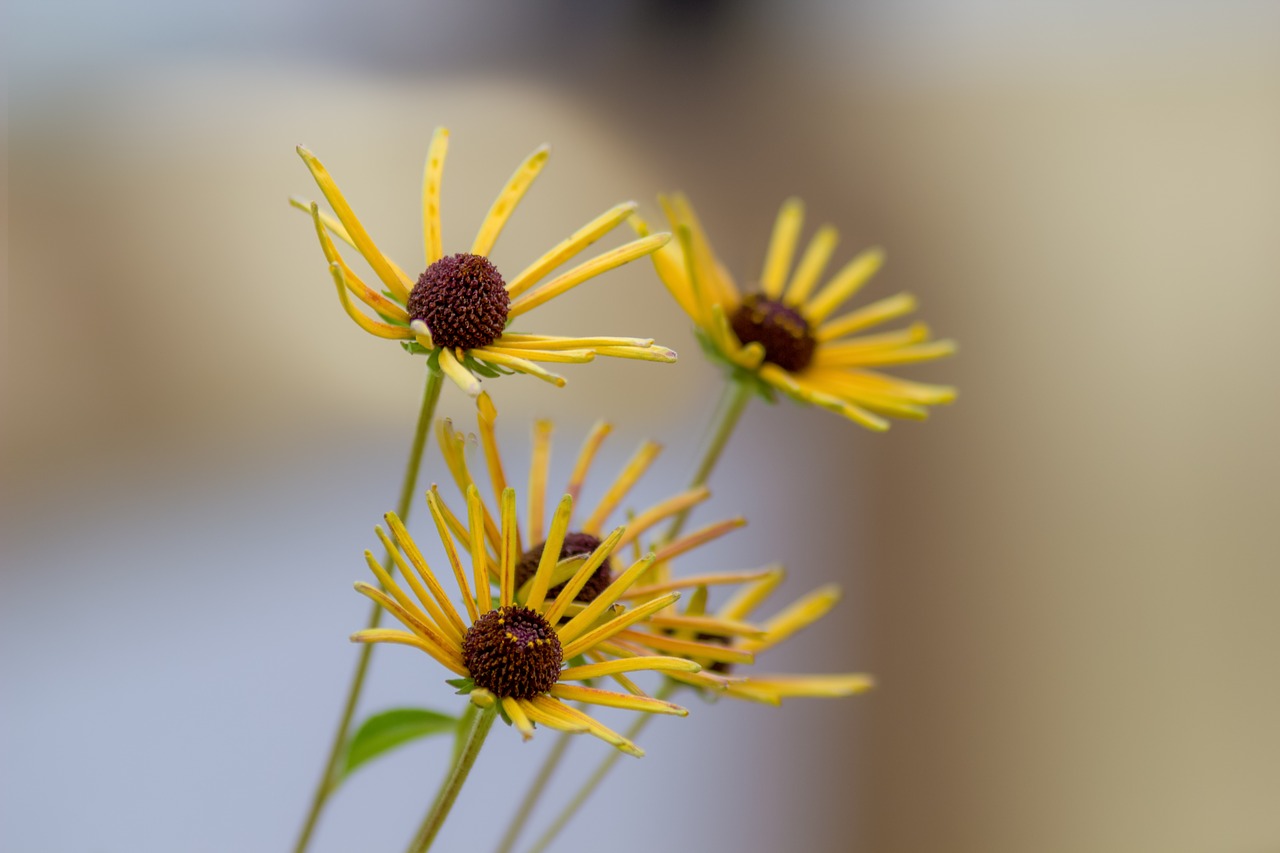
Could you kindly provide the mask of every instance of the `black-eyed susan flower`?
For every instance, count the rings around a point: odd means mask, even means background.
[[[655,564],[646,583],[631,588],[624,597],[635,605],[697,584],[681,615],[672,616],[675,606],[656,613],[644,623],[606,643],[600,651],[619,658],[675,653],[703,664],[707,670],[699,673],[666,673],[673,680],[699,687],[713,687],[713,694],[776,705],[791,697],[839,697],[867,691],[875,684],[871,676],[864,674],[796,675],[747,673],[744,679],[734,665],[753,662],[754,657],[776,646],[825,616],[840,599],[840,589],[834,585],[824,586],[803,597],[760,624],[748,621],[785,578],[785,571],[778,566],[760,570],[714,613],[707,613],[708,585],[696,578],[676,579],[660,564]],[[722,649],[719,654],[709,656],[687,647],[693,642]]]
[[[636,561],[641,560],[643,535],[667,519],[706,500],[711,494],[705,486],[687,489],[640,512],[628,513],[625,524],[606,536],[607,525],[661,451],[661,445],[651,441],[643,442],[586,516],[579,520],[574,510],[599,449],[613,427],[606,422],[598,422],[583,441],[562,497],[550,514],[546,509],[553,424],[543,419],[535,423],[528,486],[527,522],[523,536],[517,529],[516,598],[523,601],[534,592],[536,574],[550,553],[560,555],[549,577],[547,595],[561,594],[565,579],[580,572],[584,561],[604,547],[612,554],[629,547]],[[681,537],[656,543],[649,553],[649,569],[637,578],[637,587],[647,586],[657,573],[668,576],[672,561],[745,525],[745,518],[718,521]],[[505,494],[508,480],[495,432],[496,412],[487,394],[480,394],[477,409],[477,428],[493,493]],[[721,643],[672,636],[657,639],[670,654],[724,664],[752,662],[753,653]],[[455,482],[464,493],[477,487],[466,458],[468,439],[446,419],[438,423],[438,445]],[[594,605],[603,590],[610,588],[617,575],[611,556],[593,562],[591,572],[575,593],[566,612],[572,615]],[[663,629],[696,627],[725,636],[745,635],[764,638],[758,629],[704,615],[690,622],[670,611],[655,623]],[[695,574],[675,582],[662,593],[646,594],[643,603],[676,590],[759,580],[764,572],[750,571]],[[479,522],[486,532],[487,545],[497,554],[501,531],[492,511],[482,505]],[[689,682],[710,689],[721,689],[731,681],[715,673],[680,671]],[[613,678],[635,695],[645,695],[628,679],[619,674]],[[650,635],[633,636],[630,627],[614,636],[622,640],[642,639]],[[598,648],[587,656],[602,662],[609,654]],[[620,595],[631,597],[630,589]]]
[[[598,678],[645,670],[697,673],[701,666],[682,658],[666,656],[613,660],[597,659],[600,645],[674,602],[680,594],[673,592],[631,608],[613,606],[653,563],[652,555],[637,560],[608,585],[587,606],[573,607],[575,596],[600,564],[610,557],[622,533],[617,530],[578,564],[557,595],[550,594],[554,571],[560,563],[558,548],[548,547],[522,595],[517,596],[516,571],[519,559],[515,490],[502,490],[496,560],[486,547],[485,516],[478,491],[473,484],[467,488],[467,523],[462,523],[432,490],[427,501],[463,603],[460,613],[395,513],[385,515],[390,534],[378,527],[376,532],[410,589],[412,596],[366,551],[366,561],[382,587],[357,582],[356,588],[395,616],[407,630],[373,628],[354,633],[353,642],[403,644],[422,650],[456,676],[451,682],[482,708],[496,704],[505,719],[528,739],[538,724],[565,732],[591,734],[632,755],[642,756],[640,748],[568,702],[684,716],[684,708],[648,696],[614,692],[582,684]],[[470,555],[470,573],[465,569],[454,538]],[[496,600],[490,587],[496,578],[498,590]]]
[[[648,235],[588,260],[548,280],[547,276],[625,220],[635,208],[634,202],[620,204],[597,217],[507,280],[488,257],[511,214],[546,163],[549,149],[541,146],[520,165],[492,205],[468,251],[445,255],[443,247],[440,211],[441,180],[449,135],[442,127],[435,132],[427,155],[422,195],[426,268],[416,279],[380,251],[323,165],[311,152],[299,145],[298,151],[337,218],[324,214],[315,203],[291,198],[291,204],[310,213],[343,308],[360,327],[376,337],[401,342],[408,351],[427,355],[432,368],[443,372],[473,397],[480,393],[480,376],[493,377],[502,373],[523,372],[560,386],[564,379],[540,366],[538,362],[586,363],[598,355],[664,362],[675,361],[675,353],[646,338],[612,337],[563,337],[512,332],[507,328],[522,315],[594,277],[650,253],[667,242],[669,234]],[[363,282],[339,253],[332,236],[351,246],[362,256],[381,284],[381,291]],[[352,295],[379,318],[373,318],[353,304]]]
[[[688,200],[679,195],[660,201],[679,238],[651,256],[659,275],[682,309],[693,319],[700,342],[709,354],[770,399],[774,388],[800,401],[824,407],[876,431],[888,429],[887,416],[920,419],[927,417],[927,407],[952,401],[956,396],[953,387],[912,382],[882,373],[878,368],[931,360],[952,354],[956,346],[949,340],[932,340],[927,326],[921,322],[893,332],[864,335],[864,331],[913,312],[917,301],[908,294],[893,295],[836,317],[834,312],[876,273],[884,261],[879,249],[863,251],[838,271],[821,287],[817,287],[838,240],[836,230],[827,224],[817,232],[792,271],[793,260],[803,221],[803,204],[797,199],[788,199],[781,208],[768,247],[758,289],[744,295],[717,256]],[[632,218],[641,236],[650,233],[644,221]]]

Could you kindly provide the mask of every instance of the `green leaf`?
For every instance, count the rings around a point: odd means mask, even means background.
[[[336,782],[340,782],[365,763],[408,742],[433,735],[453,732],[458,723],[457,718],[437,711],[415,708],[397,708],[374,714],[365,720],[349,741],[343,767]]]

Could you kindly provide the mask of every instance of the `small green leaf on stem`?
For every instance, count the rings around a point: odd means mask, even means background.
[[[365,763],[411,741],[438,734],[453,732],[458,722],[456,717],[428,709],[408,708],[397,708],[374,714],[365,720],[351,738],[346,751],[344,764],[336,782],[340,782]]]

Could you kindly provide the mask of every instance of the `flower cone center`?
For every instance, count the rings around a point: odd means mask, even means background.
[[[509,605],[482,614],[468,630],[463,640],[463,661],[474,683],[501,698],[528,699],[546,692],[558,681],[563,659],[562,647],[553,627],[537,612],[520,606]]]
[[[808,323],[799,312],[779,301],[767,299],[758,293],[746,297],[729,320],[735,334],[743,344],[760,343],[764,349],[764,360],[773,363],[790,372],[798,372],[808,366],[812,360],[817,344]]]
[[[411,319],[425,321],[435,345],[452,349],[470,349],[490,345],[501,335],[506,323],[510,301],[502,276],[486,257],[465,253],[460,253],[441,258],[430,265],[422,274],[410,293],[406,307]]]

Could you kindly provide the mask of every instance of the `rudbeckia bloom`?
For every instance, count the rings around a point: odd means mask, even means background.
[[[600,355],[664,362],[674,362],[676,354],[649,339],[614,337],[560,337],[506,331],[514,320],[587,280],[647,254],[668,242],[669,234],[648,235],[588,260],[546,281],[548,275],[626,219],[635,208],[634,203],[623,203],[598,216],[508,280],[487,257],[510,216],[547,161],[548,149],[541,146],[522,163],[496,198],[468,251],[444,255],[440,214],[441,180],[448,140],[447,129],[436,130],[427,155],[422,195],[426,268],[416,280],[380,251],[323,165],[311,152],[299,145],[298,151],[336,215],[336,220],[313,203],[291,198],[291,204],[310,213],[343,308],[360,327],[376,337],[401,342],[409,352],[428,354],[430,366],[444,373],[473,397],[480,393],[480,376],[494,377],[502,373],[523,372],[560,386],[564,380],[536,362],[587,362]],[[362,282],[338,251],[330,235],[358,250],[381,284],[381,291]],[[352,295],[381,319],[375,319],[354,305]]]
[[[808,594],[759,625],[747,621],[785,578],[785,571],[778,567],[762,570],[713,614],[706,613],[707,585],[696,588],[680,618],[667,617],[661,611],[623,637],[616,638],[606,645],[610,655],[641,657],[672,649],[672,642],[689,642],[694,639],[723,646],[723,652],[737,652],[741,657],[730,660],[726,654],[707,656],[694,653],[686,656],[705,665],[708,671],[694,674],[670,672],[668,678],[701,687],[714,686],[720,693],[736,698],[776,705],[790,697],[837,697],[861,693],[874,686],[873,678],[865,674],[796,675],[749,674],[744,678],[732,676],[734,664],[753,662],[753,657],[772,648],[824,617],[840,599],[839,588],[831,584]],[[685,581],[673,580],[656,565],[652,584],[633,588],[626,597],[633,602],[651,601],[675,589],[688,587]],[[718,683],[711,681],[717,674],[725,680]]]
[[[740,380],[754,383],[761,394],[771,399],[774,388],[800,401],[824,407],[876,431],[888,429],[887,416],[920,419],[927,417],[927,406],[950,402],[956,397],[953,387],[918,383],[887,375],[874,369],[936,359],[954,353],[954,342],[931,340],[928,327],[920,322],[898,331],[860,336],[861,332],[914,311],[917,301],[908,294],[894,295],[833,318],[835,311],[873,276],[884,260],[877,248],[863,252],[839,270],[820,288],[816,287],[837,244],[836,230],[828,225],[819,229],[792,272],[792,264],[803,220],[803,203],[791,198],[782,205],[768,248],[758,290],[744,295],[714,253],[699,220],[686,198],[679,196],[659,199],[679,238],[651,256],[659,275],[682,309],[693,319],[701,343],[712,357],[724,363]],[[641,236],[650,233],[643,220],[632,218]]]
[[[662,656],[597,661],[599,646],[678,599],[676,591],[629,609],[612,607],[653,562],[653,555],[637,560],[584,607],[572,607],[575,596],[601,562],[609,558],[622,532],[617,531],[578,564],[557,595],[549,592],[559,560],[559,547],[547,547],[526,587],[517,594],[516,571],[520,556],[515,518],[516,497],[513,489],[502,490],[497,559],[492,559],[486,546],[485,516],[476,487],[467,489],[467,524],[463,524],[432,490],[427,500],[462,600],[465,616],[456,608],[399,518],[392,512],[385,516],[390,535],[379,526],[376,531],[412,593],[411,597],[367,550],[364,557],[382,587],[358,582],[355,588],[394,615],[407,630],[370,628],[351,635],[354,642],[404,644],[425,652],[459,678],[449,681],[483,708],[498,702],[503,717],[528,740],[537,724],[566,732],[591,734],[638,758],[644,751],[568,702],[684,716],[686,709],[649,696],[614,692],[576,683],[643,670],[698,672],[700,665],[681,658]],[[470,574],[464,569],[454,538],[470,553]],[[496,577],[498,590],[495,601],[490,586]]]
[[[578,520],[574,510],[598,451],[613,427],[604,421],[596,424],[583,442],[562,497],[549,515],[546,503],[553,423],[542,420],[535,422],[528,487],[527,523],[523,536],[517,528],[515,581],[518,601],[529,595],[548,552],[560,554],[549,578],[547,596],[563,593],[565,579],[580,571],[584,560],[606,548],[612,554],[631,547],[635,561],[641,560],[641,536],[662,522],[710,497],[706,486],[687,489],[642,511],[628,514],[625,525],[606,537],[607,524],[663,448],[651,440],[641,444],[585,518]],[[620,599],[630,599],[641,593],[644,605],[679,590],[760,579],[762,572],[728,572],[693,575],[670,583],[659,593],[644,591],[657,571],[668,573],[671,561],[744,525],[746,519],[734,518],[717,522],[675,539],[658,543],[649,553],[647,570],[636,578],[636,585],[618,593]],[[496,412],[487,394],[481,394],[477,408],[477,428],[493,493],[499,496],[507,491],[507,475],[495,434]],[[655,640],[667,652],[685,658],[697,657],[715,663],[751,663],[753,653],[701,638],[681,639],[674,636]],[[460,490],[467,494],[477,487],[466,460],[467,437],[445,419],[438,423],[438,446]],[[762,639],[764,634],[753,627],[704,616],[691,621],[673,612],[644,621],[664,631],[688,629],[719,638],[743,634]],[[616,573],[612,557],[594,561],[593,570],[575,591],[566,612],[571,615],[595,606],[604,590],[612,588]],[[699,686],[720,690],[732,680],[717,674],[681,670],[671,672]],[[489,546],[496,553],[500,547],[500,529],[492,511],[482,506],[479,513]],[[604,640],[588,657],[604,661],[612,645]],[[646,638],[629,628],[612,636],[621,640]],[[613,678],[636,695],[644,694],[623,675]]]

